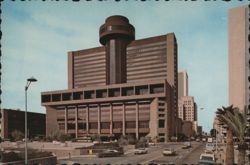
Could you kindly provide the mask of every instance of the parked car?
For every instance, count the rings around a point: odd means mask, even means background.
[[[139,149],[135,149],[134,152],[135,156],[137,154],[147,154],[148,152],[147,148],[137,148]]]
[[[184,146],[183,144],[182,149],[186,149],[191,148],[191,142],[184,142]]]
[[[101,158],[102,157],[113,157],[120,156],[124,153],[117,151],[119,150],[114,150],[108,149],[106,150],[102,151],[104,152],[97,153],[97,157]]]
[[[215,165],[216,164],[215,159],[215,155],[211,153],[203,153],[200,155],[200,159],[198,163],[200,165]]]
[[[165,148],[167,149],[164,149],[162,153],[164,156],[169,156],[177,154],[176,153],[174,149],[170,148]]]

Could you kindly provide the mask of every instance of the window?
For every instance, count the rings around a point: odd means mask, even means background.
[[[161,136],[165,136],[165,133],[160,133],[157,135]]]
[[[67,101],[67,100],[71,100],[71,95],[73,94],[69,93],[63,93],[62,96],[62,100]]]
[[[126,128],[136,128],[136,124],[135,121],[127,121],[126,124]]]
[[[52,97],[52,101],[60,101],[61,99],[61,94],[53,94]]]
[[[89,128],[92,129],[98,129],[98,123],[96,122],[92,123],[89,123]]]
[[[122,122],[113,122],[113,126],[114,130],[116,128],[122,128]]]
[[[86,123],[78,123],[78,129],[86,129]]]
[[[102,122],[101,125],[101,129],[109,129],[110,127],[110,122]]]
[[[78,100],[82,99],[83,95],[83,92],[74,92],[73,94],[73,98],[74,100]]]
[[[164,84],[157,84],[153,85],[150,85],[150,93],[152,94],[159,93],[163,93],[164,91]]]
[[[87,99],[91,99],[95,98],[95,92],[93,91],[84,91],[84,98]]]
[[[120,89],[118,88],[114,89],[109,89],[109,97],[116,97],[120,96]]]
[[[137,86],[136,89],[136,95],[139,95],[148,94],[148,86]]]
[[[107,90],[97,90],[96,93],[96,98],[103,98],[107,97]]]
[[[159,103],[159,106],[164,106],[166,104],[164,103]]]
[[[129,87],[127,88],[122,88],[122,96],[129,96],[134,95],[134,88],[133,87]]]
[[[158,127],[161,128],[165,128],[165,120],[159,120],[158,123]]]
[[[68,123],[68,127],[67,125],[68,129],[75,129],[75,124],[73,123]]]
[[[161,117],[165,117],[165,114],[160,114],[157,116]]]
[[[50,102],[51,98],[51,95],[42,95],[42,103],[49,102]]]
[[[149,121],[139,121],[139,128],[149,128]]]
[[[158,111],[160,112],[164,112],[166,110],[163,108],[159,108]]]

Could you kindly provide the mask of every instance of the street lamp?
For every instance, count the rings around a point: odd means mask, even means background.
[[[27,149],[28,151],[27,146],[27,91],[29,86],[32,82],[36,82],[38,80],[33,77],[30,78],[28,78],[27,81],[25,88],[25,165],[28,165],[28,156]]]

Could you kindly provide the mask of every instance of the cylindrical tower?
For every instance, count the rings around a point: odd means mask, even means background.
[[[127,78],[126,69],[126,50],[127,46],[131,41],[135,39],[135,31],[134,27],[130,24],[129,25],[129,21],[126,17],[122,16],[114,15],[116,16],[111,16],[106,19],[104,24],[100,27],[99,33],[100,39],[100,43],[105,46],[106,50],[106,84],[111,84],[126,83],[126,76]]]

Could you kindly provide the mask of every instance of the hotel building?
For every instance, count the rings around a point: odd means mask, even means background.
[[[173,33],[139,40],[135,40],[135,30],[126,17],[120,16],[111,16],[106,19],[105,23],[100,28],[100,43],[105,46],[68,52],[68,90],[41,92],[41,103],[46,109],[46,133],[48,134],[53,131],[59,130],[77,138],[88,135],[95,134],[102,136],[114,136],[118,138],[122,135],[131,135],[138,139],[142,136],[158,137],[163,141],[168,141],[175,133],[177,109],[177,86],[178,82],[177,75],[177,44],[175,36]]]

